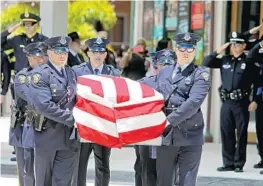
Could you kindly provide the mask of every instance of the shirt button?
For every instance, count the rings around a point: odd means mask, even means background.
[[[197,124],[193,125],[196,127],[197,127]]]

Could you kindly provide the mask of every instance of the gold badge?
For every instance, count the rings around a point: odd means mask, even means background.
[[[24,75],[19,75],[18,78],[20,83],[23,84],[26,82],[26,76]]]
[[[208,72],[204,72],[201,74],[205,81],[208,81],[210,76]]]
[[[33,77],[33,82],[36,84],[39,82],[41,75],[39,74],[34,74]]]

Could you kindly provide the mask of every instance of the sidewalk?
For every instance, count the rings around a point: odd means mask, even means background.
[[[210,143],[205,143],[203,150],[202,158],[199,171],[198,186],[212,185],[213,186],[236,186],[263,186],[263,175],[258,174],[260,170],[253,168],[253,165],[259,161],[259,157],[257,153],[256,145],[248,145],[247,150],[247,162],[244,168],[244,173],[226,172],[222,173],[216,171],[216,167],[221,166],[221,148],[220,144]],[[121,149],[112,149],[112,153],[110,161],[111,171],[111,179],[114,183],[121,182],[121,185],[130,184],[134,184],[134,174],[133,165],[135,161],[135,153],[133,147],[129,147]],[[0,120],[0,132],[1,154],[1,167],[2,175],[15,176],[16,174],[16,169],[15,162],[11,162],[10,159],[13,155],[11,154],[12,150],[12,147],[8,146],[8,142],[9,120],[5,118]],[[87,179],[92,181],[94,178],[94,160],[92,155],[89,163]]]

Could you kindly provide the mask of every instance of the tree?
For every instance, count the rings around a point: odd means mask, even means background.
[[[68,10],[68,33],[73,31],[77,31],[82,39],[88,39],[95,36],[96,32],[93,25],[95,21],[100,20],[104,26],[105,30],[110,30],[115,24],[117,20],[116,15],[114,9],[108,1],[92,1],[87,0],[83,1],[69,1]],[[39,2],[35,3],[33,7],[31,3],[22,2],[5,7],[1,13],[1,30],[7,29],[9,25],[16,23],[20,21],[20,15],[26,11],[38,14],[39,16]],[[22,28],[17,30],[14,34],[16,35],[24,31]]]

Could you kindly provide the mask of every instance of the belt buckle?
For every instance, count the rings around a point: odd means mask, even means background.
[[[234,93],[230,93],[229,96],[230,94],[230,99],[234,100],[235,98]]]

